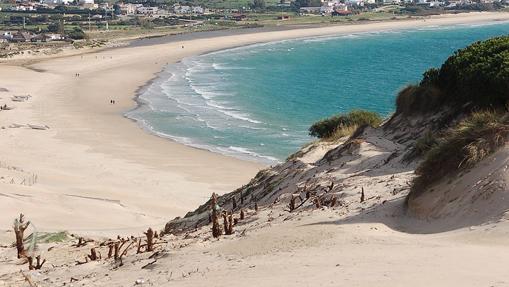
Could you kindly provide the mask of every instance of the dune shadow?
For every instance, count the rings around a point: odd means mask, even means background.
[[[410,234],[433,234],[446,232],[468,227],[481,225],[498,221],[501,218],[479,218],[475,221],[470,218],[467,220],[460,216],[448,218],[433,218],[421,219],[409,214],[404,203],[405,197],[403,196],[395,199],[385,201],[381,204],[376,204],[363,209],[356,213],[337,220],[325,221],[313,223],[307,225],[349,225],[354,224],[377,223],[383,224],[394,230]]]

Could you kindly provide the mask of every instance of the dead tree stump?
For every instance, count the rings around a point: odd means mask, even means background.
[[[120,242],[116,241],[114,244],[114,260],[118,260],[119,256],[119,254]]]
[[[219,217],[218,213],[219,211],[219,207],[217,203],[217,196],[214,192],[211,197],[211,207],[210,205],[211,211],[211,220],[213,225],[212,228],[212,234],[214,238],[215,238],[219,237],[222,233],[222,231],[219,222]]]
[[[150,252],[153,251],[154,239],[154,231],[150,228],[146,231],[148,232],[144,232],[144,233],[146,237],[146,251]]]
[[[112,257],[113,253],[113,249],[114,245],[115,244],[111,243],[108,245],[108,259]]]
[[[223,222],[225,233],[225,235],[229,235],[233,234],[233,218],[232,214],[228,214],[225,212],[222,213],[223,219],[224,222]]]
[[[24,215],[20,213],[19,219],[15,219],[14,224],[14,230],[16,239],[17,257],[18,258],[20,258],[26,256],[26,252],[24,246],[23,239],[24,241],[24,232],[30,223],[30,221],[25,222],[24,219]]]
[[[95,261],[99,259],[100,259],[100,253],[98,257],[96,252],[95,248],[91,248],[90,253],[91,254],[86,256],[92,261]]]
[[[44,259],[41,263],[41,259],[39,254],[37,257],[36,255],[36,265],[33,265],[33,257],[30,256],[28,257],[27,258],[29,266],[29,270],[37,270],[41,269],[44,264],[46,261],[46,259]]]

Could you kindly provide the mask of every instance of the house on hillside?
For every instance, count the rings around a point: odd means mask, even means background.
[[[363,0],[349,0],[345,1],[345,5],[346,4],[350,6],[357,7],[364,7],[365,5],[365,1]]]
[[[321,6],[320,9],[320,14],[324,15],[327,14],[331,14],[334,10],[334,8],[330,6]]]
[[[302,14],[320,14],[321,8],[322,7],[300,7],[299,12]]]
[[[63,5],[67,5],[73,1],[71,0],[41,0],[41,4],[45,4],[50,6]]]
[[[35,4],[31,3],[22,3],[15,6],[11,7],[11,10],[14,11],[35,11],[36,9]]]
[[[48,42],[53,41],[64,40],[65,38],[61,36],[63,35],[51,33],[44,33],[46,34],[42,34],[36,35],[29,40],[32,42]]]
[[[138,7],[136,11],[138,15],[139,14],[148,15],[153,15],[158,13],[159,12],[159,8],[157,7],[150,7],[140,6],[142,7]]]
[[[191,6],[175,4],[173,7],[173,12],[176,14],[188,14],[192,12]]]
[[[81,7],[88,9],[95,9],[99,7],[99,4],[97,4],[93,1],[95,0],[79,0],[78,3]]]
[[[121,3],[123,4],[119,4],[121,14],[124,15],[132,15],[136,13],[136,8],[137,8],[135,4],[127,3],[128,4]]]
[[[9,40],[12,42],[26,42],[30,41],[33,36],[34,38],[34,35],[28,32],[19,31],[13,34],[12,33],[12,38]]]
[[[199,6],[193,6],[192,9],[192,13],[195,14],[203,14],[205,13],[205,9],[203,7]]]
[[[247,19],[247,16],[244,14],[234,14],[233,16],[232,14],[232,19],[236,21],[242,21]]]
[[[14,32],[8,31],[3,31],[1,34],[2,37],[9,41],[13,38],[13,36]]]

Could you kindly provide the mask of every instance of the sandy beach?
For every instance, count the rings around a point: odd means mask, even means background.
[[[40,231],[68,230],[72,232],[107,235],[125,234],[142,230],[148,226],[161,226],[174,216],[181,216],[206,200],[212,192],[223,194],[245,184],[264,166],[258,163],[244,161],[185,146],[149,134],[132,121],[123,117],[123,113],[135,107],[135,92],[157,75],[164,65],[176,62],[185,57],[238,46],[288,39],[440,25],[465,24],[509,20],[509,13],[471,13],[431,17],[425,20],[412,20],[310,28],[195,39],[175,42],[119,48],[92,53],[47,59],[28,63],[7,62],[0,65],[1,88],[9,90],[0,92],[0,105],[6,104],[14,109],[0,112],[0,145],[2,149],[0,160],[0,207],[3,215],[0,219],[0,229],[10,229],[14,218],[21,212],[29,214]],[[11,95],[32,95],[26,102],[11,102]],[[25,124],[48,126],[46,130],[32,129]],[[116,104],[110,104],[110,100],[115,100]]]

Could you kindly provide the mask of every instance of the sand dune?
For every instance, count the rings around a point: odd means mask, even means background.
[[[183,214],[201,202],[213,192],[222,193],[230,191],[248,181],[263,165],[247,162],[187,147],[150,135],[122,116],[123,112],[136,106],[133,99],[137,90],[158,73],[163,65],[177,61],[183,57],[235,46],[293,38],[422,26],[478,22],[509,19],[508,13],[471,13],[433,17],[427,21],[413,20],[291,30],[198,39],[158,45],[121,48],[99,52],[38,61],[27,66],[10,63],[0,65],[1,87],[7,89],[0,102],[15,106],[16,110],[0,112],[1,134],[2,160],[6,165],[20,167],[26,174],[37,178],[37,182],[27,185],[21,175],[11,176],[0,167],[4,193],[12,196],[0,202],[0,207],[6,216],[0,218],[0,228],[9,228],[12,219],[20,210],[38,219],[40,228],[51,230],[104,230],[161,224],[169,218]],[[24,124],[49,125],[49,130],[34,130],[22,128],[8,128],[13,124]],[[8,95],[32,95],[29,101],[12,103],[8,99]],[[123,206],[90,200],[86,196],[121,202]],[[63,196],[65,194],[78,195],[85,198]],[[116,100],[115,106],[109,103],[110,99]]]
[[[423,236],[414,230],[426,225],[401,216],[403,195],[397,192],[406,189],[413,167],[391,166],[366,176],[365,172],[383,161],[400,147],[395,141],[387,140],[378,132],[369,135],[355,150],[356,154],[337,145],[312,147],[303,155],[294,172],[303,174],[302,180],[313,180],[313,172],[326,172],[326,164],[319,164],[327,151],[330,159],[345,162],[332,172],[348,186],[344,192],[347,208],[327,208],[290,213],[284,210],[288,197],[277,198],[279,203],[272,206],[270,201],[257,214],[250,206],[246,209],[247,219],[236,226],[236,235],[211,240],[209,227],[191,228],[184,235],[164,237],[170,243],[154,258],[148,253],[128,256],[121,269],[116,262],[106,260],[77,265],[94,245],[104,256],[108,247],[98,245],[106,236],[139,234],[149,226],[162,228],[169,218],[181,216],[207,200],[212,192],[226,193],[248,182],[263,166],[187,147],[150,135],[122,116],[123,112],[134,107],[134,92],[156,75],[162,66],[187,56],[242,45],[293,38],[379,30],[500,20],[509,20],[509,13],[473,13],[433,17],[425,22],[416,20],[315,28],[207,38],[158,45],[113,49],[95,53],[44,60],[25,67],[15,63],[1,64],[0,69],[1,86],[0,102],[15,106],[14,110],[0,112],[0,211],[0,229],[10,229],[14,218],[21,212],[27,214],[38,231],[67,231],[96,238],[96,242],[77,248],[73,239],[59,244],[53,243],[41,244],[40,248],[50,263],[40,272],[29,273],[42,286],[62,286],[75,278],[80,286],[133,286],[138,279],[152,286],[222,286],[235,284],[243,286],[338,286],[338,282],[351,286],[509,286],[507,274],[507,221]],[[0,254],[0,283],[9,286],[24,286],[14,248],[2,248]],[[0,232],[0,244],[13,242],[13,232]],[[26,94],[33,96],[28,101],[12,103],[8,97]],[[367,186],[365,203],[358,202],[360,185]],[[50,126],[45,130],[25,128],[27,124]],[[386,188],[388,183],[401,189],[394,192]],[[287,172],[282,165],[280,174]]]

